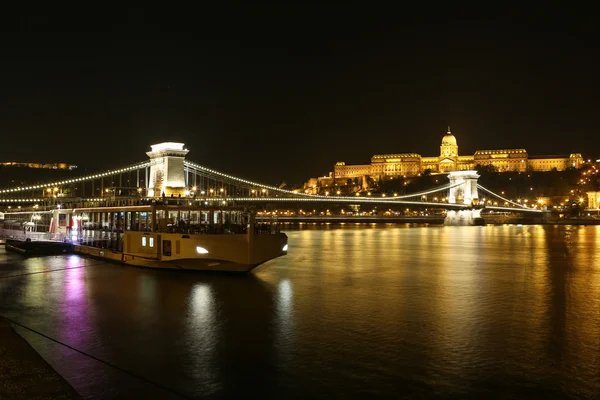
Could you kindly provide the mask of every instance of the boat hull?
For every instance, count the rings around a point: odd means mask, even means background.
[[[268,261],[287,254],[283,248],[287,243],[287,236],[283,234],[257,236],[250,247],[246,241],[228,241],[230,245],[229,249],[225,248],[223,243],[218,243],[221,239],[227,239],[227,235],[216,235],[212,237],[205,235],[199,238],[193,236],[179,244],[181,257],[174,254],[170,256],[164,256],[159,252],[149,254],[138,252],[124,252],[84,245],[74,245],[74,252],[78,254],[132,266],[149,268],[196,271],[231,272],[248,272]],[[195,253],[196,246],[201,245],[212,248],[216,240],[219,245],[213,247],[222,249],[213,253],[219,257],[197,254],[192,256],[186,248],[191,246]],[[157,238],[157,243],[163,240],[174,240],[176,235],[163,235]],[[134,249],[126,243],[124,248]],[[230,240],[234,237],[228,236]]]
[[[40,256],[64,254],[69,254],[73,252],[73,245],[68,243],[52,241],[26,241],[12,240],[8,239],[5,244],[6,250],[7,250],[21,254],[25,256]]]

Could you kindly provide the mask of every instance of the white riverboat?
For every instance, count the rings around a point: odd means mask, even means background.
[[[241,207],[211,207],[151,204],[150,205],[81,208],[34,212],[6,213],[0,233],[5,237],[24,240],[65,240],[73,244],[73,252],[114,261],[133,266],[189,270],[247,272],[267,261],[287,254],[287,236],[279,231],[279,225],[273,222],[256,223],[253,209]],[[31,221],[39,221],[47,218],[46,232],[33,231]]]

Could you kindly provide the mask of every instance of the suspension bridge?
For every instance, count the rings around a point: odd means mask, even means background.
[[[152,201],[186,201],[190,204],[207,204],[217,202],[228,204],[248,205],[317,203],[332,204],[417,206],[457,211],[474,209],[539,214],[541,210],[516,203],[497,194],[478,184],[476,171],[450,171],[448,183],[415,193],[389,196],[383,195],[374,196],[358,193],[351,195],[322,195],[290,190],[238,177],[186,160],[188,152],[183,143],[167,142],[150,146],[152,150],[145,154],[150,158],[146,161],[76,178],[0,189],[0,209],[19,207],[69,207],[121,205]],[[444,197],[447,201],[432,201],[432,196]],[[479,197],[480,192],[485,193],[487,199],[483,201]]]

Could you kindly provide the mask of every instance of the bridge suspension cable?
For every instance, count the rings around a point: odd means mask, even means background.
[[[48,183],[43,183],[35,185],[0,190],[0,194],[12,193],[56,186],[85,181],[116,175],[121,173],[128,172],[148,167],[156,163],[156,161],[148,161],[131,165],[118,169],[110,170],[96,174],[93,174],[81,177]]]
[[[395,196],[389,200],[403,199],[420,196],[426,196],[426,195],[435,193],[450,189],[451,188],[456,187],[462,185],[462,183],[457,183],[452,185],[448,183],[443,185],[426,191],[405,195],[399,196]]]
[[[332,198],[330,196],[300,193],[289,190],[267,185],[226,174],[185,160],[183,165],[201,175],[212,178],[217,177],[227,180],[229,182],[240,183],[247,186],[249,188],[254,187],[261,188],[285,194],[296,197],[321,199],[319,198]],[[385,201],[392,202],[403,199],[422,196],[450,189],[452,187],[461,185],[463,183],[459,183],[452,185],[450,183],[425,191],[405,195],[390,197]],[[339,196],[335,198],[343,198],[347,196]]]
[[[478,189],[480,189],[486,192],[503,200],[508,203],[516,206],[522,208],[529,208],[525,206],[514,202],[499,195],[484,187],[479,184],[477,184]]]

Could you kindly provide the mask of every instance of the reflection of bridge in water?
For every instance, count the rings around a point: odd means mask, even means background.
[[[483,210],[539,214],[541,210],[515,203],[477,184],[478,174],[474,171],[456,171],[448,173],[449,182],[417,193],[390,196],[382,195],[374,196],[357,193],[353,195],[323,195],[302,193],[260,183],[226,174],[186,160],[187,151],[182,143],[168,143],[152,145],[147,161],[95,174],[54,182],[0,189],[0,207],[5,209],[20,206],[25,208],[50,209],[59,206],[66,207],[115,206],[138,204],[145,202],[186,202],[191,205],[232,204],[264,206],[268,204],[295,205],[312,204],[402,206],[424,207],[447,210],[447,219],[450,223],[473,220]],[[490,197],[483,202],[478,198],[480,189]],[[429,201],[435,195],[446,198],[446,201]]]

